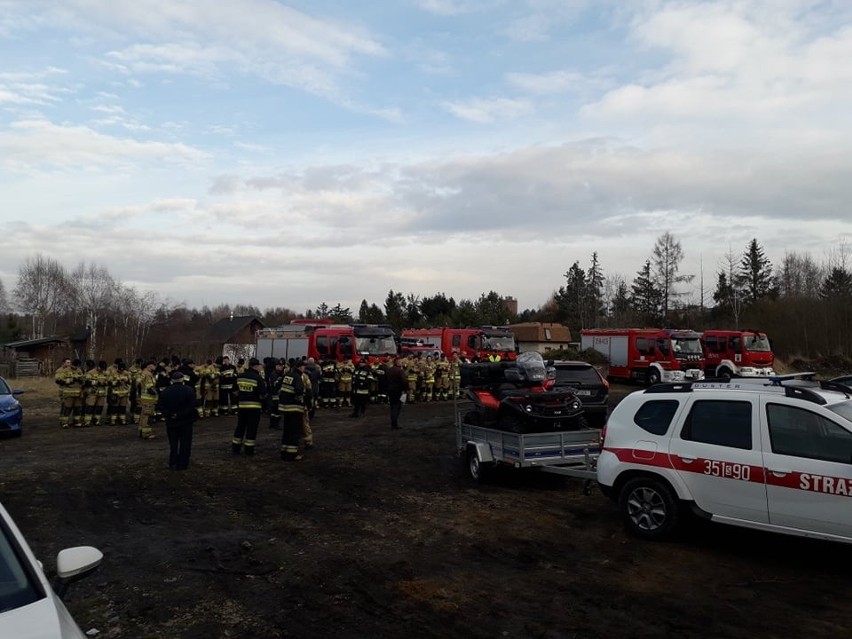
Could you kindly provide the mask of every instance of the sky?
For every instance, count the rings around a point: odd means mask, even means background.
[[[72,269],[82,261],[103,265],[121,283],[191,307],[244,304],[305,310],[339,303],[357,313],[362,298],[381,307],[389,291],[470,299],[493,290],[518,300],[519,309],[538,308],[552,295],[575,260],[585,269],[595,251],[605,274],[632,281],[662,233],[671,232],[683,248],[682,270],[710,289],[727,253],[741,254],[755,237],[776,266],[791,251],[824,261],[852,238],[852,3],[847,0],[369,0],[0,0],[0,281],[11,294],[23,261],[41,253]]]

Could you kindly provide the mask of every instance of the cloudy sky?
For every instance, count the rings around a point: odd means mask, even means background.
[[[681,271],[712,278],[726,252],[741,253],[755,236],[776,264],[786,252],[809,253],[818,260],[852,236],[852,7],[848,0],[736,0],[712,2],[648,0],[0,0],[0,279],[11,292],[22,260],[41,252],[72,268],[81,260],[102,264],[121,282],[192,306],[241,303],[306,310],[324,302],[357,308],[364,298],[381,306],[388,291],[473,299],[490,290],[517,297],[521,309],[544,304],[575,259],[585,267],[596,250],[606,273],[633,278],[661,233],[671,231],[686,253]]]

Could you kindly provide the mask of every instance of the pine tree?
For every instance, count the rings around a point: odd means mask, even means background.
[[[638,271],[631,288],[631,306],[643,323],[649,326],[654,326],[659,324],[661,320],[661,309],[662,295],[656,283],[652,273],[650,260],[646,260],[642,268]]]
[[[743,288],[747,301],[752,303],[766,297],[774,295],[774,283],[772,273],[773,268],[769,259],[765,257],[764,250],[756,239],[752,239],[747,248],[740,263],[737,283]]]
[[[832,301],[848,299],[852,297],[852,273],[841,267],[833,267],[820,287],[819,294],[821,298],[828,301]]]

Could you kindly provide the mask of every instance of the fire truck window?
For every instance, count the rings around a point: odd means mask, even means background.
[[[318,336],[316,342],[316,347],[318,352],[323,355],[327,355],[329,351],[328,352],[327,336]]]
[[[669,344],[667,339],[663,338],[657,338],[656,342],[658,350],[664,355],[667,356],[669,355]]]
[[[772,451],[777,454],[850,464],[852,460],[852,433],[823,417],[805,409],[780,404],[767,404],[767,415]]]
[[[731,351],[736,352],[740,352],[742,348],[742,342],[741,337],[737,336],[729,338],[729,347]]]
[[[722,348],[722,344],[720,344],[719,339],[715,336],[709,336],[705,338],[705,343],[708,350],[715,353],[721,352]]]
[[[666,434],[679,405],[679,402],[675,400],[658,400],[644,403],[637,412],[634,417],[634,421],[637,426],[650,433],[661,436]]]
[[[477,348],[477,337],[474,335],[472,335],[468,337],[468,347],[471,349],[476,350]]]
[[[459,347],[461,344],[461,337],[460,333],[452,336],[452,346],[455,347]]]
[[[636,339],[636,348],[638,352],[642,355],[649,355],[653,354],[654,346],[653,347],[654,341],[646,338],[641,337]]]
[[[752,450],[752,404],[746,401],[700,400],[694,403],[681,432],[681,438],[685,440],[748,450]]]

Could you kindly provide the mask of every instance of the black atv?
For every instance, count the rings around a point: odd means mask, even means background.
[[[463,416],[465,423],[517,433],[532,433],[565,430],[580,430],[586,428],[582,404],[571,390],[550,390],[553,382],[548,377],[544,361],[539,353],[520,353],[516,361],[489,363],[463,364],[461,368],[461,382],[474,407]]]

